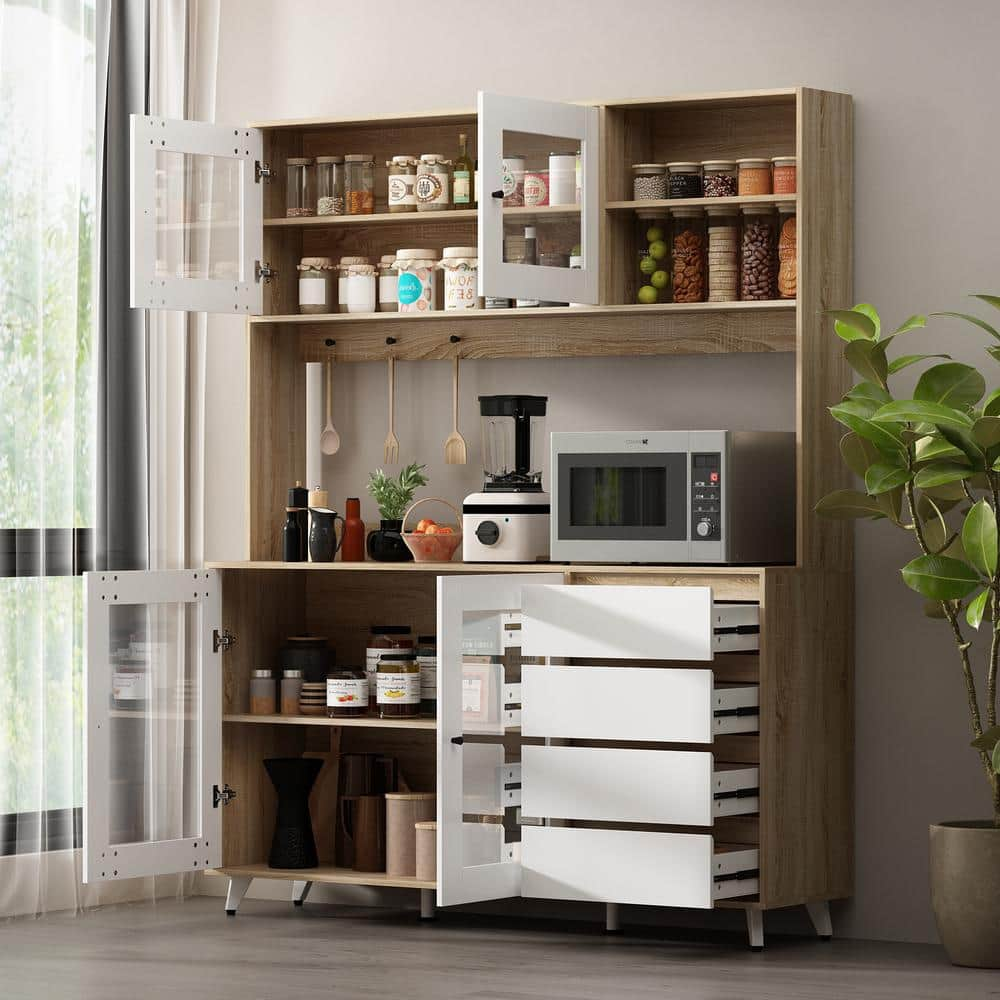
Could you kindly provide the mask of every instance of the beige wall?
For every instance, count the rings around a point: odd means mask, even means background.
[[[447,5],[434,23],[429,9],[388,0],[361,6],[300,0],[223,0],[217,122],[472,106],[477,88],[557,99],[610,98],[803,84],[853,93],[856,103],[856,298],[876,302],[891,323],[917,311],[963,307],[962,296],[971,291],[998,291],[997,250],[999,133],[995,126],[996,50],[1000,13],[992,2],[745,2],[618,4],[594,1]],[[862,525],[857,531],[857,893],[835,916],[838,933],[875,938],[929,940],[935,937],[927,892],[927,824],[935,820],[986,815],[988,800],[973,755],[965,748],[967,725],[962,689],[948,635],[920,615],[919,602],[899,581],[898,566],[912,554],[907,540],[878,525]],[[789,358],[748,356],[617,361],[480,362],[466,365],[463,377],[462,427],[478,449],[476,393],[520,391],[550,395],[549,429],[652,427],[792,426],[794,389]],[[243,333],[239,323],[218,320],[210,342],[208,558],[241,558],[245,553],[245,407]],[[446,467],[441,460],[450,400],[446,364],[400,365],[398,395],[401,456],[428,462],[433,490],[456,501],[478,484],[476,466]],[[384,368],[361,364],[339,372],[335,418],[344,446],[325,471],[335,501],[361,493],[367,471],[380,463],[385,416]],[[976,360],[981,338],[946,321],[935,321],[934,335],[913,334],[906,350],[941,349]]]

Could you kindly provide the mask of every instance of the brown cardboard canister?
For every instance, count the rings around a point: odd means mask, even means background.
[[[391,876],[416,876],[416,852],[415,823],[432,819],[436,813],[435,793],[391,793],[386,795],[386,873]]]
[[[437,823],[433,821],[415,822],[416,852],[416,877],[421,880],[436,881],[436,849]]]

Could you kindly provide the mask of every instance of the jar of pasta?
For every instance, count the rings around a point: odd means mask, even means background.
[[[372,154],[350,154],[345,157],[345,182],[347,215],[373,214],[375,201],[374,192],[374,159]]]

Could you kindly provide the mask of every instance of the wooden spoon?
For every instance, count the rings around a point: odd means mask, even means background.
[[[384,444],[384,464],[394,464],[398,462],[399,448],[399,443],[394,431],[394,391],[395,387],[394,358],[391,354],[388,359],[388,388],[389,410],[389,429]]]
[[[331,358],[327,361],[326,398],[326,424],[320,438],[320,447],[323,454],[332,455],[339,450],[341,442],[340,436],[334,427],[332,417],[332,391],[333,359]]]
[[[458,387],[459,359],[457,353],[453,360],[453,429],[445,441],[444,450],[446,464],[467,464],[467,445],[465,440],[458,430],[458,408],[459,394]]]

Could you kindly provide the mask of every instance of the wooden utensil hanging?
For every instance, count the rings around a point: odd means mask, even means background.
[[[459,385],[458,381],[459,369],[459,357],[457,351],[453,361],[453,429],[446,439],[444,446],[445,464],[467,464],[467,443],[459,431],[458,423]]]
[[[388,395],[389,417],[389,428],[384,443],[384,464],[394,464],[398,462],[399,450],[399,442],[394,432],[394,403],[395,381],[394,357],[390,354],[388,358]]]

